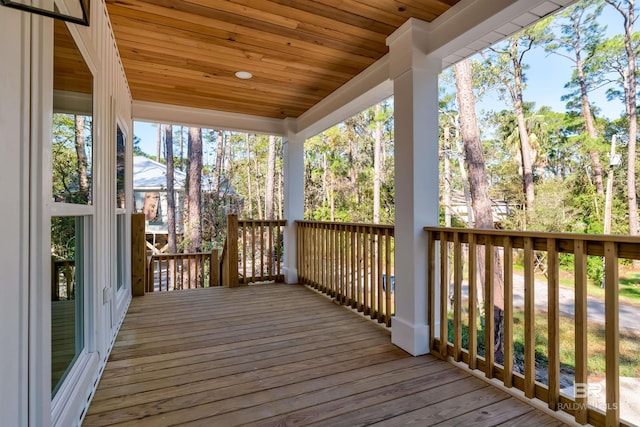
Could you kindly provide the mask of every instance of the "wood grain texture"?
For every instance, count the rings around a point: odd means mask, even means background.
[[[364,317],[331,303],[329,299],[303,286],[274,284],[231,288],[220,287],[153,294],[133,300],[84,422],[85,426],[129,425],[148,426],[188,425],[192,426],[233,425],[253,426],[302,425],[354,426],[367,424],[402,425],[412,420],[421,426],[440,422],[451,425],[480,425],[488,419],[507,424],[512,419],[524,419],[532,425],[559,425],[554,420],[450,364],[429,356],[413,357],[391,344],[389,332]]]
[[[261,0],[107,0],[106,4],[121,58],[134,99],[139,100],[249,114],[275,118],[297,117],[387,53],[386,38],[410,17],[430,22],[453,6],[459,0],[366,0]],[[233,73],[241,70],[250,72],[255,76],[250,80],[238,80]]]

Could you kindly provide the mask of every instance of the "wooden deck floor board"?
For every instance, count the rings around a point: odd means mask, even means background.
[[[552,424],[555,420],[452,365],[430,356],[412,357],[391,344],[389,331],[331,302],[324,297],[301,286],[264,285],[231,289],[225,288],[203,289],[148,295],[133,300],[84,422],[88,426],[129,425],[138,427],[179,425],[206,426],[344,425],[349,427],[377,423],[381,425],[426,425],[457,420],[468,425],[494,425],[517,419],[524,425]]]

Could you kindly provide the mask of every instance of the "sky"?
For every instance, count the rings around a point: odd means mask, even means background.
[[[527,86],[524,92],[525,102],[535,102],[535,109],[545,106],[551,107],[553,111],[565,112],[565,102],[561,100],[561,95],[568,93],[564,86],[570,79],[572,71],[570,61],[558,55],[546,53],[543,49],[537,48],[528,53],[525,60],[531,67],[525,71]],[[620,117],[624,110],[622,101],[607,101],[605,89],[599,89],[590,94],[591,103],[600,109],[600,116],[612,119]],[[134,122],[134,134],[141,139],[140,148],[146,153],[155,154],[157,135],[157,129],[153,124],[142,122]],[[621,27],[621,19],[617,13],[610,8],[606,8],[599,19],[602,24],[608,27],[607,36],[612,36],[613,32]],[[478,103],[478,113],[482,114],[482,110],[502,110],[504,102],[495,94],[488,93]]]

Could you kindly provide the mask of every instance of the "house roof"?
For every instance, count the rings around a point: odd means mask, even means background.
[[[166,165],[143,156],[134,156],[133,161],[133,186],[134,190],[145,191],[157,191],[166,190]],[[236,196],[237,192],[226,177],[222,176],[220,181],[219,196]],[[175,190],[184,190],[186,179],[186,173],[177,169],[174,172],[174,186]],[[211,192],[213,184],[214,176],[208,175],[202,175],[202,188],[204,192]]]
[[[259,0],[105,0],[121,59],[134,102],[166,104],[276,119],[297,118],[381,59],[389,52],[388,38],[411,18],[426,23],[425,52],[435,54],[446,67],[488,46],[568,4],[571,0]],[[241,80],[234,75],[238,70],[253,73],[253,79]]]
[[[134,156],[133,161],[133,186],[134,190],[162,190],[166,189],[166,173],[167,169],[165,165],[148,158],[141,156]],[[186,174],[179,170],[174,170],[174,186],[176,190],[183,190],[186,178]]]

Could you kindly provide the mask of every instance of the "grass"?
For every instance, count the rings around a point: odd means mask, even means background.
[[[588,370],[590,375],[601,376],[605,374],[606,367],[605,358],[605,339],[604,324],[590,322],[587,329],[588,355]],[[620,376],[640,378],[640,337],[632,333],[620,332]],[[560,351],[561,371],[568,373],[573,373],[575,365],[575,343],[574,320],[569,317],[561,316],[559,328],[560,332]],[[537,369],[545,369],[548,365],[547,316],[543,313],[536,313],[536,319],[535,356]],[[514,361],[522,367],[524,359],[524,310],[516,310],[514,314],[514,336]],[[480,322],[477,330],[478,354],[484,357],[484,330]],[[462,347],[468,350],[468,327],[463,320],[462,331]],[[449,319],[448,340],[453,342],[453,320]]]

